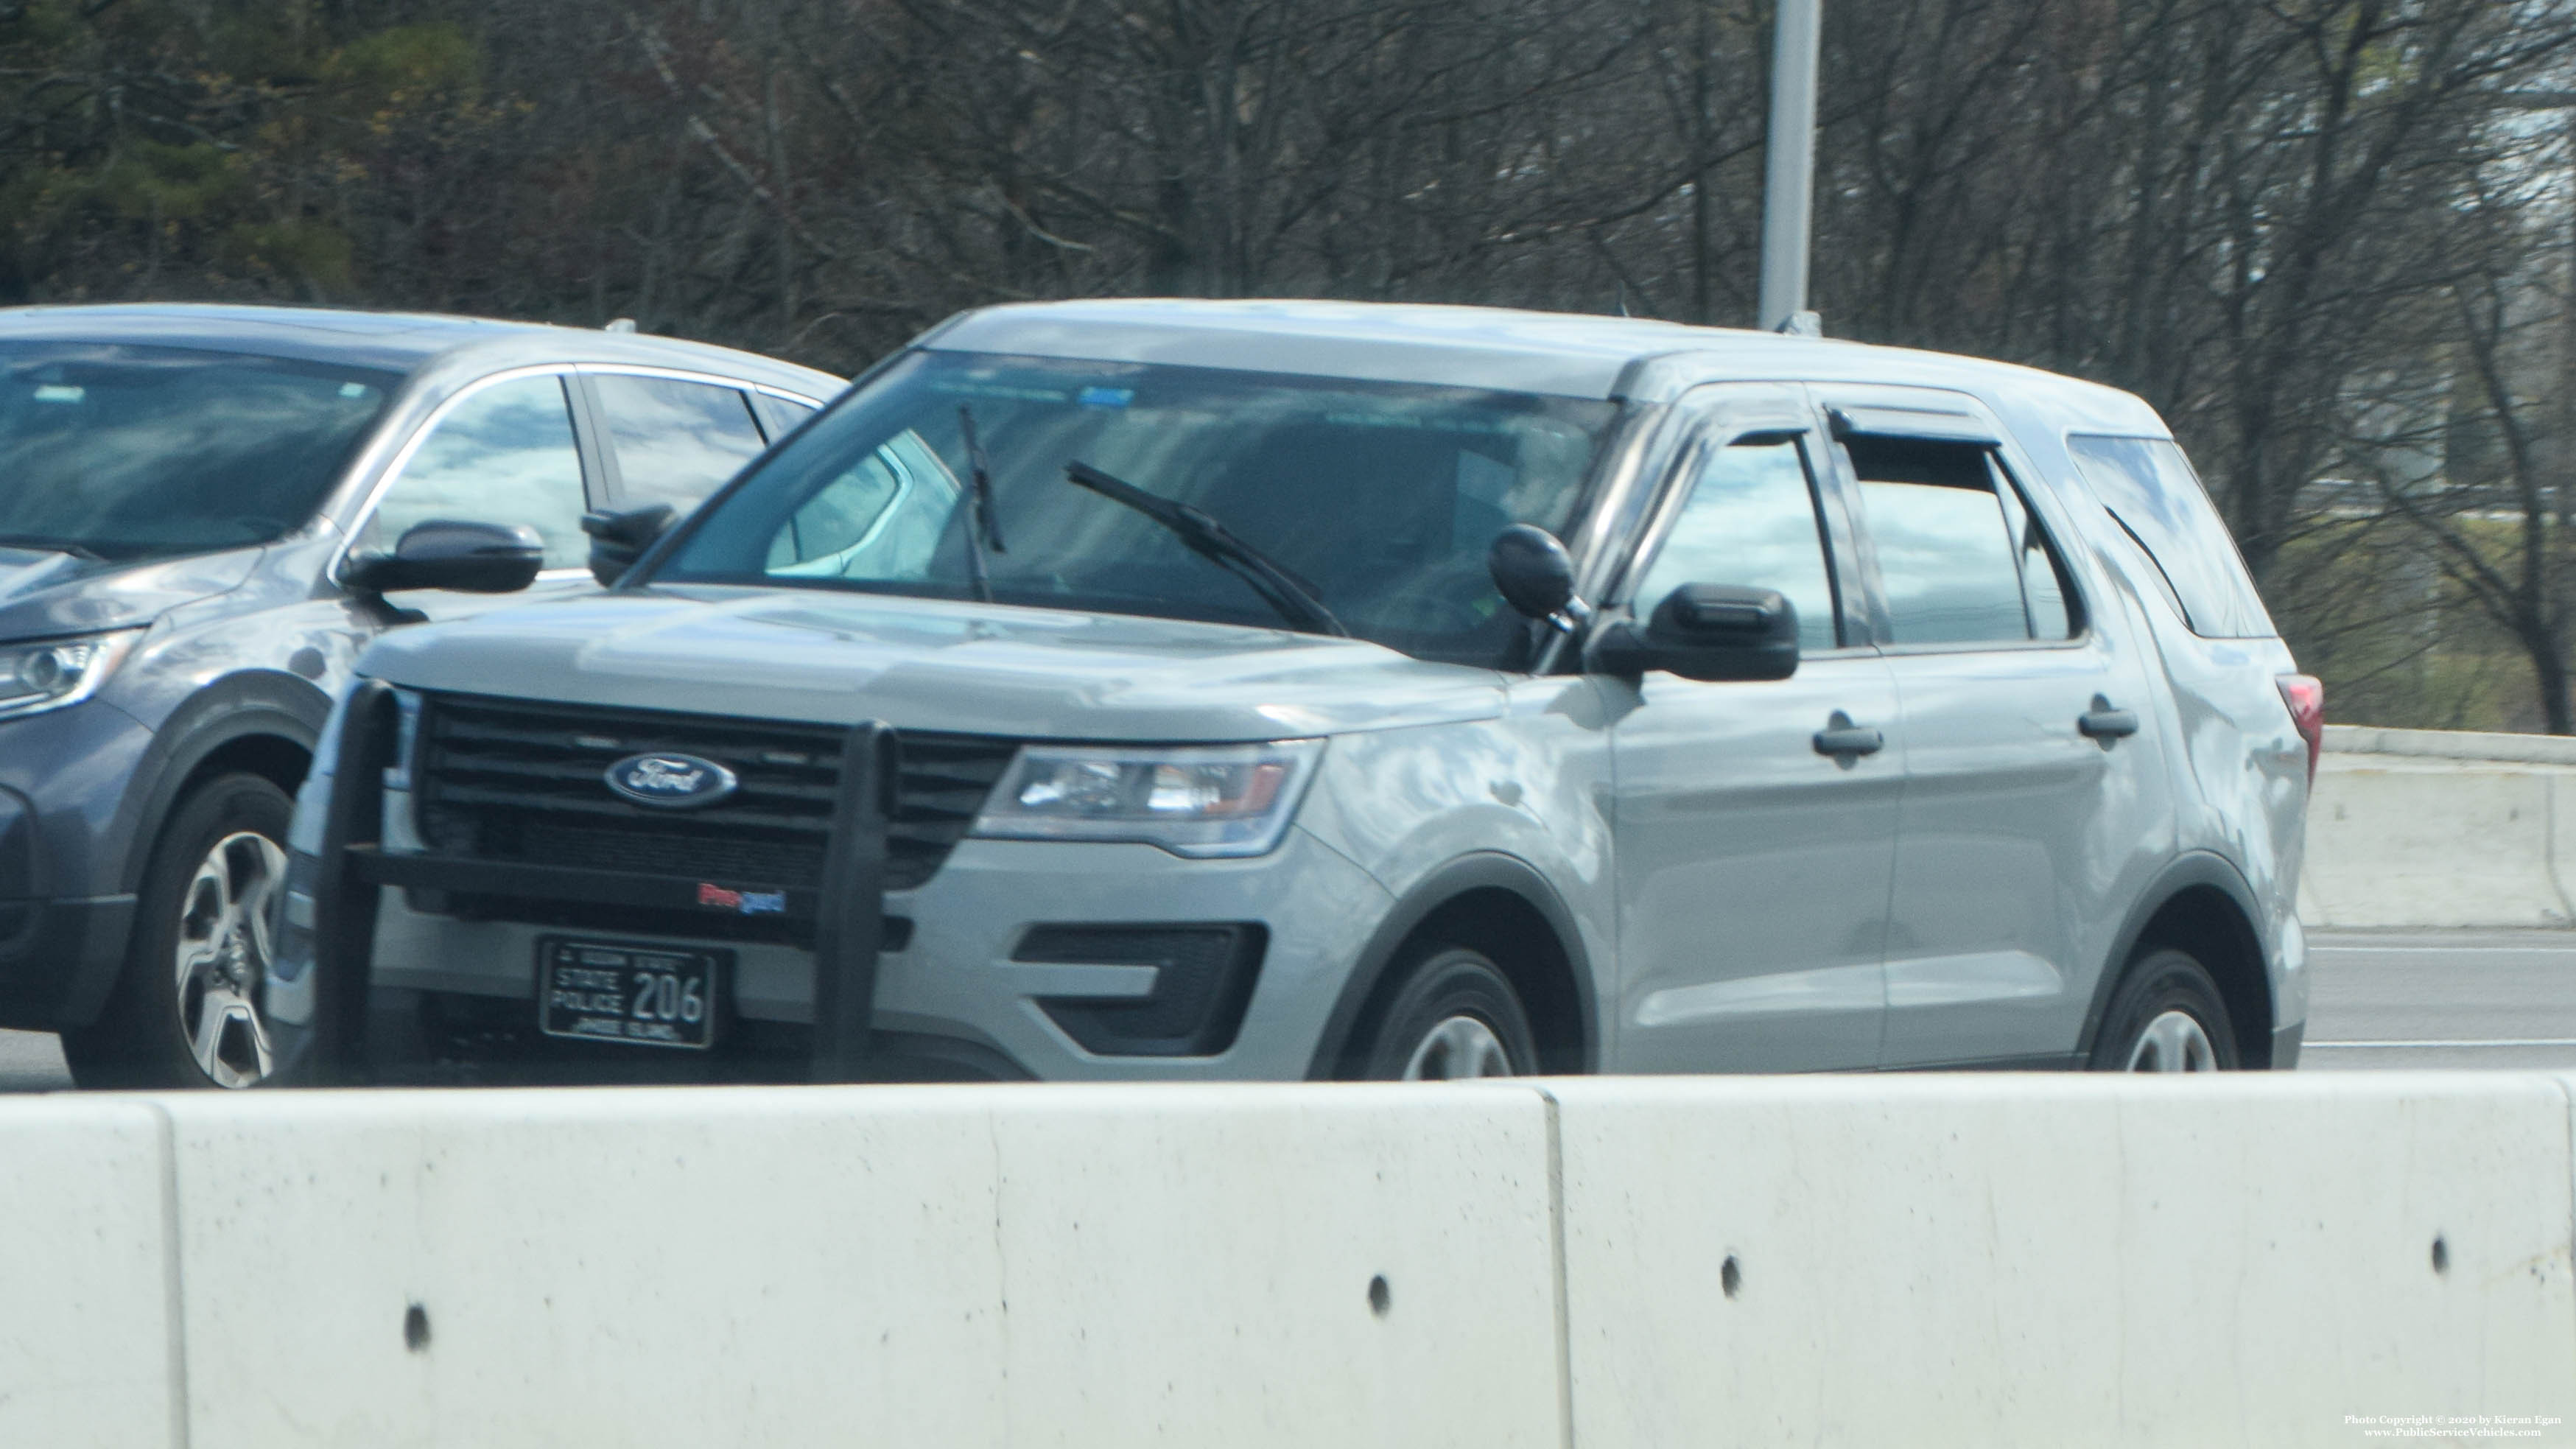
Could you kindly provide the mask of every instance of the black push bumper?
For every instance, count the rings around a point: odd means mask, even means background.
[[[336,760],[314,892],[313,953],[317,1006],[311,1026],[280,1043],[302,1079],[366,1080],[365,1046],[377,910],[382,890],[392,888],[522,902],[534,908],[573,905],[687,913],[704,909],[707,887],[769,891],[776,883],[660,875],[384,850],[381,778],[392,760],[398,728],[392,690],[378,681],[363,681],[350,701]],[[882,894],[887,828],[899,760],[897,734],[880,722],[867,722],[844,735],[840,779],[820,889],[786,889],[783,917],[811,925],[814,964],[811,1080],[834,1083],[868,1079],[878,958],[885,929]]]

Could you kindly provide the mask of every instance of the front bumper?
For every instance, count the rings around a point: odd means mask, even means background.
[[[114,985],[126,953],[136,905],[122,874],[133,824],[125,815],[132,778],[153,736],[138,723],[100,700],[0,723],[0,1027],[50,1031],[92,1022]]]
[[[1271,854],[1253,859],[1184,859],[1145,845],[962,839],[917,888],[876,894],[888,826],[874,786],[893,757],[858,735],[845,746],[825,880],[852,888],[769,890],[760,883],[468,859],[427,853],[410,827],[409,794],[395,790],[309,791],[297,843],[319,848],[292,868],[280,954],[268,983],[268,1008],[293,1071],[318,1048],[317,1066],[387,1079],[490,1046],[503,1057],[527,1045],[556,1069],[591,1062],[613,1077],[649,1057],[673,1077],[729,1077],[714,1053],[681,1053],[545,1038],[536,1030],[538,941],[545,936],[726,951],[733,961],[721,1023],[766,1076],[781,1055],[807,1055],[817,1080],[954,1075],[1083,1079],[1302,1078],[1345,977],[1392,900],[1363,870],[1316,838],[1293,828]],[[330,779],[374,782],[392,746],[390,699],[371,681],[351,696]],[[426,1019],[427,1034],[408,1038],[387,1024]],[[757,918],[743,896],[764,892]]]
[[[887,949],[878,956],[871,1018],[881,1075],[998,1075],[1054,1079],[1296,1079],[1304,1075],[1343,978],[1392,900],[1366,873],[1312,837],[1293,829],[1276,852],[1251,860],[1183,860],[1149,846],[968,840],[923,887],[885,897]],[[799,1028],[813,1022],[818,953],[793,944],[685,932],[600,929],[529,920],[467,919],[418,908],[400,888],[383,888],[376,902],[369,985],[376,1012],[411,1010],[413,996],[476,998],[487,1005],[478,1020],[535,1019],[537,941],[551,934],[726,951],[733,959],[731,1015],[740,1022]],[[1066,1003],[1145,1003],[1162,987],[1157,966],[1082,960],[1031,960],[1072,928],[1120,928],[1130,933],[1250,926],[1260,944],[1248,995],[1222,1049],[1198,1056],[1089,1050],[1068,1026]],[[316,972],[271,987],[271,1010],[291,1037],[313,1020]]]
[[[89,898],[0,902],[0,1028],[51,1031],[92,1022],[112,989],[127,952],[136,906],[134,895],[115,895]]]

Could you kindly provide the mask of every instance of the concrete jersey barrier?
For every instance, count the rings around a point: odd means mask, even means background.
[[[1577,1445],[2349,1445],[2362,1439],[2353,1418],[2576,1415],[2576,1287],[2570,1287],[2567,1093],[2545,1077],[2375,1075],[2233,1079],[2212,1087],[2090,1077],[1581,1082],[1560,1086],[1567,1309]]]
[[[127,1098],[15,1098],[0,1104],[0,1152],[8,1165],[0,1184],[0,1322],[0,1445],[180,1445],[187,1429],[178,1385],[184,1380],[183,1341],[173,1307],[179,1299],[171,1153],[165,1117],[148,1103]]]
[[[258,1103],[172,1099],[194,1449],[276,1449],[290,1445],[707,1445],[1556,1444],[1559,1420],[1546,1110],[1534,1093],[1051,1087],[281,1095]],[[414,1304],[425,1322],[418,1348],[402,1329]],[[272,1245],[245,1251],[245,1225]]]
[[[1092,1445],[2351,1444],[2360,1420],[2459,1415],[2576,1418],[2570,1084],[2537,1073],[2168,1079],[2065,1076],[1580,1080],[1432,1086],[998,1087],[206,1095],[0,1104],[19,1247],[1,1251],[0,1443],[134,1445]]]
[[[2308,814],[2299,914],[2310,927],[2564,927],[2576,922],[2576,738],[2383,729],[2329,726]]]

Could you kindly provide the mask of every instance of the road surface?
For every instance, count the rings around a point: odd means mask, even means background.
[[[2303,1069],[2431,1068],[2576,1068],[2576,931],[2316,933],[2309,938],[2315,974]]]
[[[2576,931],[2318,933],[2310,937],[2315,976],[2303,1069],[2470,1068],[2547,1068],[2576,1070]],[[0,1030],[0,1091],[41,1091],[71,1087],[53,1036]]]

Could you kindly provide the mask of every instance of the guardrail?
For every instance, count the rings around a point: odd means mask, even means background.
[[[2066,1076],[1618,1080],[1429,1086],[817,1088],[53,1098],[0,1105],[11,1229],[0,1251],[0,1443],[246,1446],[445,1444],[1271,1445],[2351,1444],[2358,1419],[2576,1417],[2576,1194],[2567,1080],[2485,1072],[2141,1080]]]
[[[2300,902],[2301,919],[2313,927],[2565,927],[2576,923],[2576,738],[2329,726],[2309,810]]]

